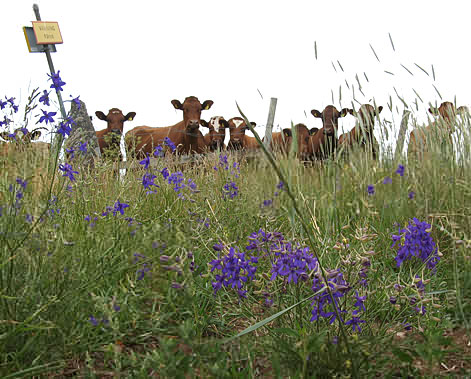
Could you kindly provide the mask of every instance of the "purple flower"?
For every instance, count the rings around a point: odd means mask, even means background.
[[[400,267],[403,262],[414,257],[421,259],[426,264],[429,269],[434,269],[440,259],[437,248],[428,230],[431,228],[431,225],[425,222],[421,222],[416,218],[413,219],[405,229],[399,229],[399,235],[392,235],[393,243],[391,246],[393,248],[397,246],[397,254],[395,258],[398,267]],[[400,244],[402,240],[404,244]]]
[[[410,199],[413,199],[415,195],[415,192],[414,191],[410,191],[408,195],[409,200]]]
[[[63,90],[62,86],[66,84],[67,83],[63,82],[59,75],[60,71],[60,70],[56,73],[52,73],[50,76],[48,73],[49,78],[52,80],[53,84],[51,84],[50,88],[53,88],[57,90],[55,91],[63,91]]]
[[[367,187],[367,191],[369,196],[374,195],[375,191],[375,189],[373,185],[368,185]]]
[[[226,183],[223,187],[223,198],[230,197],[228,198],[232,199],[238,195],[238,188],[235,183],[231,181],[232,182]]]
[[[165,180],[169,177],[170,174],[167,167],[165,167],[161,172],[162,175]]]
[[[274,202],[270,199],[266,200],[263,201],[263,206],[266,207],[268,207],[272,205],[273,203]]]
[[[66,135],[70,135],[72,124],[75,124],[74,120],[72,118],[68,117],[65,121],[61,121],[58,128],[57,127],[56,133],[61,134],[64,138]]]
[[[50,106],[49,93],[51,93],[46,91],[48,90],[44,90],[43,93],[43,95],[39,98],[39,102],[40,102],[47,106]]]
[[[74,174],[79,174],[79,172],[77,171],[73,171],[73,169],[71,165],[67,163],[65,163],[59,165],[59,170],[63,171],[65,173],[61,176],[65,176],[69,177],[70,180],[73,181],[75,180]]]
[[[383,183],[384,184],[391,184],[392,182],[392,178],[388,176],[384,178]]]
[[[118,199],[114,205],[113,211],[113,215],[115,215],[119,212],[122,215],[124,215],[124,209],[128,207],[129,207],[129,205],[125,203],[121,203]]]
[[[94,327],[98,326],[99,322],[95,317],[91,315],[89,319],[89,321]]]
[[[49,112],[42,110],[41,111],[43,112],[43,116],[40,117],[39,122],[40,123],[42,123],[44,120],[47,125],[49,122],[52,123],[54,122],[53,116],[57,114],[57,112]]]
[[[164,152],[163,147],[160,145],[158,145],[154,150],[154,156],[157,157],[163,157],[165,153]]]
[[[361,332],[361,328],[359,324],[364,323],[365,323],[365,321],[360,319],[361,318],[355,317],[353,316],[351,320],[350,320],[345,323],[347,325],[351,325],[352,327],[352,329],[354,332],[356,328],[358,332]]]
[[[144,165],[144,169],[146,169],[147,170],[150,164],[150,158],[148,154],[147,154],[146,158],[143,160],[139,162],[139,164]]]
[[[213,247],[214,250],[217,251],[222,251],[224,248],[224,246],[222,242],[217,243],[219,244],[214,244]]]
[[[354,307],[358,307],[358,309],[353,311],[352,314],[355,315],[356,315],[362,311],[365,311],[364,301],[365,301],[367,296],[366,295],[361,297],[362,296],[359,296],[357,291],[354,292],[356,293],[355,297],[357,301],[355,302]]]
[[[174,152],[176,148],[175,144],[173,143],[169,137],[165,137],[164,140],[164,144],[169,147],[170,147],[171,151]]]
[[[83,142],[85,143],[79,143],[79,145],[78,150],[83,153],[87,153],[87,142]]]
[[[405,167],[402,165],[398,165],[398,167],[396,171],[395,172],[395,173],[400,175],[402,177],[404,175]]]
[[[212,284],[215,295],[222,286],[236,288],[238,292],[238,295],[241,299],[246,297],[246,292],[242,288],[244,283],[254,279],[257,268],[251,264],[258,263],[258,259],[255,257],[246,258],[245,253],[237,253],[233,247],[231,247],[228,254],[222,258],[214,260],[209,263],[212,267],[211,272],[215,270],[220,270],[222,275],[216,274],[215,276],[215,280]]]
[[[23,189],[26,189],[27,184],[27,180],[24,180],[24,182],[21,178],[17,177],[16,179],[16,183],[20,185]]]
[[[150,174],[149,172],[144,174],[142,179],[142,183],[145,189],[147,189],[151,187],[151,186],[155,186],[157,187],[159,186],[154,183],[154,179],[157,177],[151,173]]]
[[[80,96],[76,96],[78,97],[72,99],[71,102],[75,103],[77,107],[77,108],[79,111],[81,107],[81,103],[79,99]],[[71,95],[70,95],[71,97],[73,96]]]
[[[8,103],[7,101],[2,101],[0,98],[0,110],[3,110]]]

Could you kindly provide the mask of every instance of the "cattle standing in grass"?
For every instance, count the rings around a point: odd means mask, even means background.
[[[247,136],[245,133],[249,128],[246,123],[244,119],[240,117],[235,117],[228,121],[229,125],[230,139],[228,144],[228,148],[234,150],[256,150],[260,148],[260,146],[257,141],[254,137]],[[251,124],[254,128],[256,126],[256,122],[251,122]]]
[[[229,128],[229,123],[221,116],[213,116],[208,123],[205,123],[204,120],[200,120],[202,125],[208,127],[209,131],[208,134],[204,135],[204,141],[209,151],[217,151],[225,149],[225,145],[224,143],[226,132],[226,128]]]
[[[151,155],[156,147],[162,144],[166,136],[175,144],[177,153],[184,154],[203,153],[206,148],[204,138],[199,128],[200,124],[207,124],[201,118],[201,111],[210,109],[213,104],[213,100],[205,100],[202,105],[199,100],[194,96],[190,96],[185,99],[183,103],[177,100],[172,100],[172,104],[174,108],[183,111],[183,120],[172,126],[156,128],[158,127],[140,126],[135,128],[126,133],[125,138],[128,150],[131,154],[141,158],[147,155]]]
[[[378,144],[374,136],[374,124],[376,115],[382,111],[383,107],[379,106],[376,111],[375,107],[369,104],[362,104],[357,112],[351,109],[348,110],[350,114],[356,117],[357,121],[353,129],[349,132],[341,135],[338,140],[338,145],[346,150],[350,149],[356,145],[360,146],[364,150],[371,149],[372,154],[372,158],[376,160],[378,152]]]
[[[36,128],[30,132],[25,128],[18,128],[11,134],[7,132],[1,132],[0,137],[6,141],[0,143],[1,148],[0,151],[0,155],[7,156],[12,149],[15,151],[23,151],[26,149],[32,149],[40,154],[43,158],[47,160],[50,150],[50,144],[45,142],[31,142],[40,138],[42,132],[38,129],[45,129],[43,128]]]
[[[278,152],[284,154],[290,153],[289,152],[292,140],[292,132],[290,128],[286,128],[279,132],[272,132],[272,138],[270,144],[271,150],[274,152]],[[262,139],[265,140],[265,138]]]
[[[464,111],[467,107],[459,107],[457,110],[452,102],[443,102],[438,108],[430,107],[429,112],[438,118],[428,126],[415,129],[411,132],[408,147],[408,155],[409,159],[427,159],[430,152],[441,150],[446,154],[452,153],[453,145],[451,136],[455,129],[456,119],[456,115]]]
[[[314,117],[322,119],[323,127],[310,137],[310,142],[312,150],[313,156],[318,159],[325,159],[330,157],[335,151],[337,147],[338,141],[336,134],[338,129],[338,120],[340,117],[344,117],[350,112],[346,107],[339,112],[333,105],[328,105],[322,113],[314,109],[310,112]]]
[[[104,157],[121,161],[123,157],[120,150],[120,143],[125,121],[132,121],[136,114],[135,112],[129,112],[125,117],[122,112],[122,111],[116,108],[111,108],[106,116],[101,110],[94,113],[99,119],[107,122],[107,128],[96,132],[97,137],[101,153]]]

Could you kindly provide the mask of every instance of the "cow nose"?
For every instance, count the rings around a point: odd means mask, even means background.
[[[189,120],[188,127],[193,129],[194,128],[198,128],[199,126],[199,120],[196,120],[192,119],[194,120]]]
[[[122,133],[120,129],[112,129],[112,131],[111,129],[112,133],[118,134],[121,135]]]

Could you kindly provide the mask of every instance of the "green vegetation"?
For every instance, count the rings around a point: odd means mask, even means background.
[[[457,128],[462,148],[458,158],[441,150],[431,151],[427,162],[408,161],[403,156],[372,161],[366,152],[355,151],[322,163],[305,164],[292,155],[271,160],[261,152],[256,157],[230,153],[209,154],[196,163],[181,164],[173,155],[135,163],[125,176],[120,177],[112,163],[99,162],[93,170],[81,165],[82,143],[69,163],[51,164],[33,144],[12,143],[0,157],[0,377],[231,377],[358,377],[457,376],[470,374],[471,249],[471,187],[469,118],[460,116]],[[61,133],[72,126],[69,119],[56,130]],[[44,112],[44,120],[54,115]]]

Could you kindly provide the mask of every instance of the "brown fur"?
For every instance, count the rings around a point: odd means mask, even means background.
[[[408,155],[409,159],[417,159],[419,160],[428,159],[430,152],[430,148],[433,143],[440,144],[444,142],[449,143],[452,147],[452,139],[451,135],[454,131],[456,120],[456,115],[460,112],[464,111],[466,107],[459,107],[457,110],[452,102],[443,102],[438,108],[430,107],[429,112],[434,115],[439,117],[429,125],[425,127],[415,129],[411,132],[408,147]]]
[[[125,117],[122,112],[122,111],[117,108],[111,108],[106,116],[102,111],[96,111],[95,114],[99,119],[107,122],[107,128],[96,132],[96,134],[102,156],[111,159],[117,159],[121,162],[123,158],[120,150],[120,142],[124,127],[124,122],[129,120],[130,122],[136,116],[136,112],[129,112]]]
[[[358,112],[351,109],[348,110],[350,114],[354,116],[358,119],[354,127],[351,131],[341,135],[338,140],[338,145],[344,147],[347,152],[350,149],[355,145],[359,145],[365,152],[367,148],[371,148],[373,159],[376,159],[378,153],[377,148],[378,144],[374,136],[374,125],[376,112],[374,107],[369,104],[362,104]],[[383,107],[379,105],[378,110],[378,114],[382,111]]]
[[[310,149],[313,158],[321,159],[325,159],[331,156],[336,150],[338,142],[336,135],[338,128],[338,119],[347,115],[349,110],[346,107],[339,112],[334,106],[328,105],[322,113],[314,109],[310,112],[314,117],[322,119],[323,127],[314,134],[310,136],[309,141],[311,146]]]
[[[230,138],[228,145],[228,149],[239,150],[256,150],[260,148],[260,146],[255,138],[250,136],[245,135],[245,133],[248,128],[244,119],[240,117],[233,117],[228,122],[229,126]],[[242,121],[237,127],[234,121]],[[251,122],[252,126],[255,127],[257,123]]]
[[[186,98],[182,104],[177,100],[172,100],[172,105],[177,109],[183,111],[183,120],[172,126],[162,127],[159,128],[146,126],[138,126],[127,132],[125,139],[128,150],[131,154],[140,158],[153,153],[155,147],[163,143],[165,137],[168,137],[175,144],[178,153],[183,154],[203,153],[206,149],[204,138],[199,128],[201,122],[201,111],[210,109],[214,101],[206,100],[202,105],[196,97],[191,96]]]

